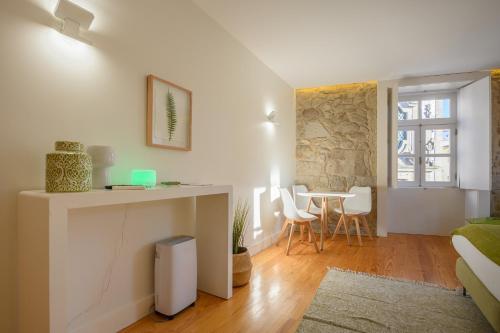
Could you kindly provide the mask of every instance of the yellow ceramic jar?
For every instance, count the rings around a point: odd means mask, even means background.
[[[62,141],[56,141],[55,146],[56,152],[50,153],[46,155],[46,192],[85,192],[92,190],[92,163],[91,158],[88,154],[84,152],[84,145],[78,142]]]

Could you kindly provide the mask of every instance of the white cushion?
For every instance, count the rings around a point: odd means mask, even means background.
[[[316,215],[320,215],[321,213],[321,208],[318,207],[314,205],[311,205],[310,209],[309,209],[308,213]]]
[[[295,220],[301,222],[306,221],[312,221],[317,219],[317,216],[311,214],[303,210],[297,210],[297,212],[300,217],[300,219]]]
[[[350,211],[354,212],[357,211],[361,211],[366,213],[370,212],[372,207],[371,196],[371,187],[363,187],[353,186],[348,192],[356,195],[353,197],[349,197],[344,200],[344,207],[346,211]],[[350,214],[353,215],[355,214]]]

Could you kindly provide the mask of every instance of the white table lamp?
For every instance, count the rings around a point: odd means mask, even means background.
[[[114,151],[111,146],[105,146],[96,145],[87,147],[87,152],[92,158],[93,171],[92,175],[93,189],[103,189],[107,185],[111,185],[111,181],[110,177],[109,168],[114,165],[116,156]]]

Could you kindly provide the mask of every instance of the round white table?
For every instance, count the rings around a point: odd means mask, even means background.
[[[324,239],[324,235],[325,231],[328,231],[328,198],[338,198],[339,200],[340,206],[342,213],[338,223],[343,223],[346,231],[347,229],[348,231],[344,211],[344,207],[343,203],[346,197],[347,198],[355,197],[355,194],[342,192],[305,192],[301,193],[296,194],[302,196],[309,198],[307,207],[306,211],[310,212],[309,211],[312,203],[313,198],[321,198],[321,208],[320,231],[320,250],[323,250]],[[350,244],[350,238],[347,232],[347,239]]]

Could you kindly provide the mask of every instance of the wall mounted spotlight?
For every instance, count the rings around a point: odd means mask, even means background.
[[[91,45],[91,42],[80,35],[82,29],[88,30],[91,24],[94,19],[94,15],[87,10],[67,0],[59,0],[55,10],[54,15],[62,20],[62,24],[59,29],[60,32],[66,35]]]
[[[271,111],[267,114],[267,117],[268,121],[272,123],[276,123],[277,110],[273,110]]]

